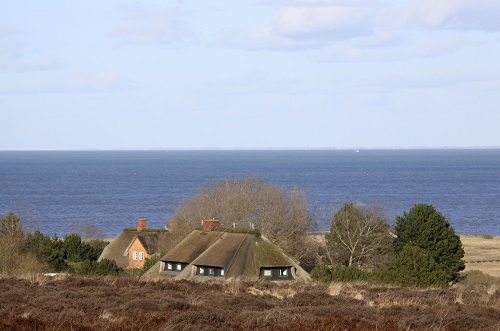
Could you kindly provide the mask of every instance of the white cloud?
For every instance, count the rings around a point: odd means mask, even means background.
[[[378,31],[371,35],[365,37],[361,37],[354,40],[353,41],[352,45],[356,47],[385,47],[398,46],[402,44],[405,39],[401,33],[397,33],[393,31]]]
[[[482,72],[462,70],[436,70],[427,70],[423,72],[413,73],[409,72],[382,76],[371,79],[364,82],[363,86],[372,89],[383,90],[393,92],[402,89],[425,89],[457,87],[461,85],[473,86],[494,84],[498,85],[499,79],[498,71],[494,72]]]
[[[182,19],[182,15],[180,11],[174,8],[160,9],[154,9],[148,10],[140,8],[127,8],[124,17],[128,24],[124,26],[116,28],[110,33],[110,36],[117,39],[117,45],[134,45],[157,44],[170,44],[183,41],[191,37],[192,32],[187,22]]]
[[[378,7],[360,5],[360,2],[350,4],[324,1],[299,1],[292,5],[284,4],[275,8],[271,18],[263,22],[258,23],[254,28],[247,29],[239,28],[237,31],[226,29],[213,44],[219,46],[227,46],[248,49],[289,50],[298,50],[320,48],[329,45],[335,41],[370,35],[373,30],[373,23]]]
[[[401,14],[398,20],[401,26],[416,28],[422,27],[434,29],[480,30],[489,31],[500,31],[500,2],[497,0],[450,0],[444,1],[422,0],[414,0]]]
[[[48,70],[58,70],[64,67],[65,63],[61,58],[44,54],[33,50],[29,51],[27,50],[23,39],[28,35],[9,28],[5,28],[0,28],[0,71],[13,72]]]
[[[210,93],[223,94],[233,94],[272,93],[283,93],[287,94],[292,93],[301,93],[303,92],[300,80],[292,77],[272,77],[258,69],[252,68],[235,74],[231,76],[221,78],[210,83],[205,87]]]
[[[19,84],[9,84],[0,85],[0,94],[20,94],[61,93],[113,93],[127,91],[133,87],[131,82],[111,72],[103,72],[90,75],[80,75],[70,79],[50,80],[46,80],[39,82],[32,81]]]
[[[371,18],[372,10],[367,8],[359,7],[331,6],[325,6],[323,7],[287,7],[279,8],[274,14],[272,21],[272,27],[279,35],[298,40],[305,39],[340,39],[349,38],[354,36],[368,34],[371,30]]]
[[[388,47],[384,48],[348,47],[332,47],[321,52],[318,58],[322,61],[329,62],[372,62],[395,61],[402,61],[414,58],[430,58],[450,53],[456,51],[462,46],[464,42],[462,38],[454,37],[438,40],[428,42],[422,45],[409,47]]]

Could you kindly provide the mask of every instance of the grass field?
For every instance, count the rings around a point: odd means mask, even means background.
[[[496,277],[500,277],[500,237],[492,237],[487,235],[481,236],[476,236],[462,235],[460,238],[465,251],[466,271],[474,270],[478,270],[482,272]]]
[[[103,330],[241,330],[325,330],[446,331],[476,330],[487,331],[500,330],[500,279],[491,276],[500,276],[500,262],[483,262],[497,260],[500,252],[500,239],[487,236],[461,236],[465,254],[467,279],[448,289],[424,289],[337,283],[327,284],[304,282],[202,282],[165,280],[148,282],[132,276],[98,278],[69,276],[57,278],[38,275],[22,279],[0,278],[0,330],[35,330],[44,331],[69,330],[80,331]]]
[[[41,278],[32,279],[0,279],[0,330],[78,330],[82,331],[99,330],[273,330],[374,330],[397,331],[407,330],[444,331],[474,330],[491,331],[500,329],[500,291],[484,287],[456,287],[448,289],[421,289],[334,283],[330,284],[264,281],[249,283],[198,282],[165,280],[153,282],[145,282],[136,277],[94,278],[70,277],[62,279]]]

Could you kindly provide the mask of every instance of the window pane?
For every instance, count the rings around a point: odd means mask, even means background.
[[[181,264],[177,264],[176,267],[176,268],[179,272],[180,270],[181,272],[182,266]]]
[[[204,273],[204,268],[200,267],[199,268],[199,274],[203,275]]]
[[[265,269],[264,272],[264,276],[267,277],[271,277],[272,274],[270,269]]]
[[[220,271],[220,275],[223,276],[224,276],[224,269],[221,269]]]
[[[173,268],[172,269],[172,264],[171,263],[167,263],[167,270],[172,270]]]

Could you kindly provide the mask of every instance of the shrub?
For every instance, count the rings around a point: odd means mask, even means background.
[[[399,285],[404,286],[431,287],[429,286],[443,287],[447,287],[448,285],[446,274],[439,264],[437,264],[429,253],[425,250],[417,246],[413,246],[407,245],[399,252],[395,258],[391,271],[393,282]]]
[[[95,276],[99,276],[118,275],[123,274],[124,270],[118,267],[114,261],[108,259],[104,259],[98,262],[96,261],[85,260],[85,261],[78,263],[72,265],[75,272],[80,275]]]
[[[142,272],[146,272],[147,271],[152,267],[159,261],[160,257],[158,255],[154,255],[149,258],[146,258],[144,262],[143,269],[142,267]]]
[[[485,274],[478,270],[472,270],[464,273],[463,279],[460,283],[460,285],[468,289],[481,290],[487,290],[493,287],[500,287],[500,278]]]
[[[322,282],[331,282],[332,280],[332,275],[331,268],[327,265],[323,263],[320,263],[314,267],[310,273],[311,278],[314,280]]]
[[[104,248],[97,242],[93,245],[82,241],[80,235],[76,234],[70,234],[64,238],[63,245],[65,252],[65,256],[69,261],[76,262],[81,262],[86,260],[97,261]]]

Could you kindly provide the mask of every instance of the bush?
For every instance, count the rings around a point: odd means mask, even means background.
[[[315,266],[310,273],[311,278],[314,280],[327,283],[332,281],[332,273],[331,268],[327,265],[322,263]]]
[[[26,243],[27,249],[33,253],[41,262],[49,266],[51,270],[59,272],[67,271],[71,269],[65,261],[66,254],[63,242],[55,235],[51,238],[48,236],[44,235],[38,230],[33,234],[28,234],[26,237]]]
[[[464,273],[463,279],[460,283],[460,285],[468,289],[481,290],[488,290],[493,287],[500,287],[500,278],[485,274],[478,270],[472,270]]]
[[[158,255],[154,255],[149,258],[146,258],[144,262],[143,269],[142,267],[142,272],[146,272],[147,271],[152,267],[159,261],[160,257]]]
[[[65,255],[66,259],[72,262],[81,262],[86,260],[97,261],[105,246],[101,242],[97,241],[93,241],[92,244],[82,241],[80,235],[76,234],[69,234],[64,239],[63,244],[65,251]]]
[[[85,261],[79,263],[73,264],[73,268],[75,272],[79,275],[94,276],[99,276],[118,275],[123,274],[124,270],[118,267],[114,261],[108,259],[104,259],[98,262],[96,261],[85,260]]]
[[[371,280],[370,272],[362,270],[361,268],[355,266],[351,266],[347,267],[343,266],[341,267],[337,267],[332,269],[332,280],[340,282],[367,282]]]
[[[394,261],[391,271],[393,281],[398,285],[405,286],[429,287],[433,286],[438,287],[447,287],[448,285],[446,273],[439,264],[437,264],[429,253],[425,250],[417,246],[413,246],[407,245],[398,253]]]

